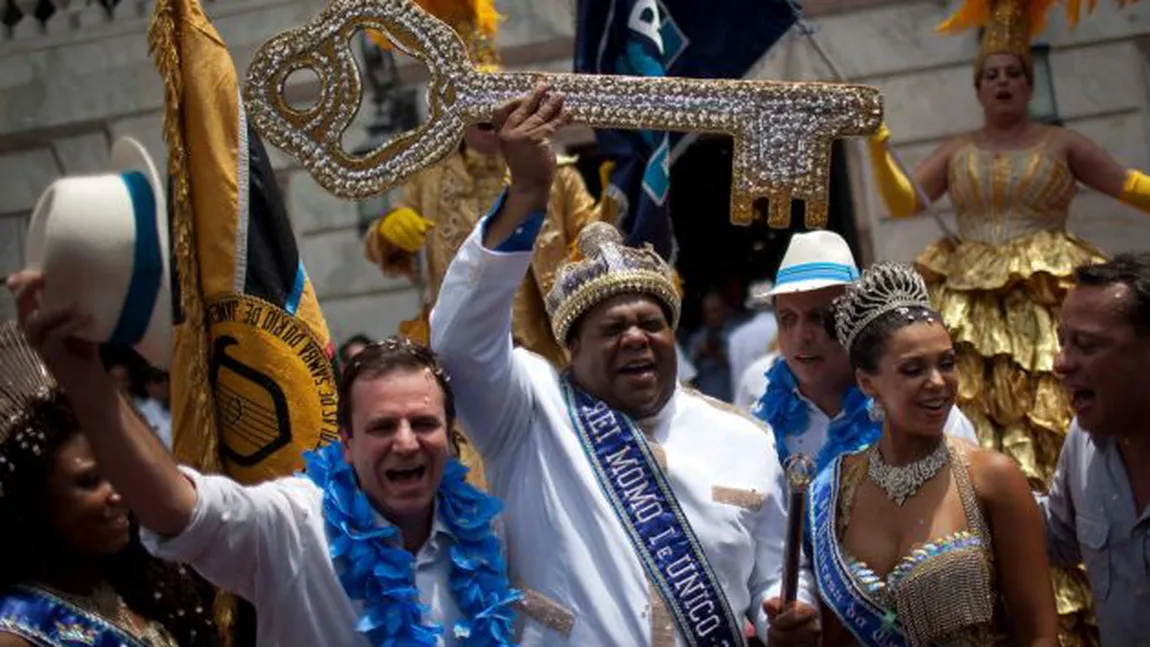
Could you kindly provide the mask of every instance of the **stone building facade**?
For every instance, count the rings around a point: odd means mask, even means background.
[[[162,166],[166,155],[161,135],[162,91],[145,44],[150,1],[121,0],[110,15],[100,4],[60,0],[61,9],[43,23],[25,16],[0,41],[0,276],[23,264],[22,238],[38,195],[57,176],[101,170],[107,162],[110,141],[121,134],[139,138]],[[941,37],[932,30],[950,7],[938,1],[810,0],[805,11],[825,56],[799,31],[791,32],[750,74],[757,78],[832,79],[832,66],[848,80],[878,85],[886,92],[886,112],[898,153],[912,166],[945,137],[977,127],[980,117],[971,82],[970,63],[977,49],[976,36]],[[1150,167],[1150,6],[1142,2],[1120,13],[1107,5],[1072,33],[1057,16],[1044,36],[1052,49],[1049,57],[1058,112],[1065,124],[1094,138],[1126,166]],[[379,338],[394,331],[398,322],[417,313],[421,290],[405,279],[386,279],[362,257],[358,206],[329,197],[291,158],[272,153],[304,260],[336,340],[360,331]],[[499,35],[501,54],[508,68],[568,70],[573,46],[575,0],[496,0],[506,18]],[[909,259],[940,232],[931,215],[894,222],[884,215],[860,145],[852,145],[848,157],[856,220],[867,259]],[[207,10],[243,72],[255,49],[269,36],[306,21],[325,4],[319,0],[213,0]],[[1150,246],[1150,218],[1085,189],[1074,205],[1073,230],[1110,251]],[[563,135],[566,144],[590,141],[590,130],[573,129]],[[13,3],[31,17],[41,0],[0,0]],[[401,77],[417,86],[422,76],[414,66],[402,66]],[[365,137],[362,118],[347,138],[351,147]],[[11,298],[0,295],[0,318],[12,317]],[[316,89],[303,81],[292,89],[304,99]],[[938,211],[944,219],[952,217],[945,202]]]

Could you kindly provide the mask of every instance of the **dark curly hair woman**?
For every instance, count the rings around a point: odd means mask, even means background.
[[[135,524],[119,494],[102,476],[67,399],[13,323],[0,324],[0,568],[0,647],[95,645],[130,647],[216,646],[220,636],[211,621],[212,590],[184,567],[154,559],[140,544]]]

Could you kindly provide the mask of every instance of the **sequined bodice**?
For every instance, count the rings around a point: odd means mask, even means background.
[[[951,460],[951,473],[962,502],[968,528],[917,546],[897,563],[885,578],[878,575],[867,564],[844,553],[851,576],[874,603],[887,611],[892,621],[897,620],[911,646],[986,647],[996,644],[994,617],[996,598],[991,539],[970,479],[965,451],[948,440]],[[840,538],[848,522],[854,487],[865,476],[865,469],[857,466],[843,481],[844,492],[840,500]]]
[[[948,192],[957,212],[958,234],[965,240],[998,245],[1037,231],[1061,231],[1065,229],[1069,206],[1076,190],[1076,180],[1065,160],[1055,154],[1044,141],[1027,149],[997,153],[983,150],[969,140],[951,157],[948,174]]]

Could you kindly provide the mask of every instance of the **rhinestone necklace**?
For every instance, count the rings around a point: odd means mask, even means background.
[[[918,461],[902,466],[891,466],[883,459],[876,442],[868,452],[868,478],[884,490],[889,499],[901,507],[909,497],[914,495],[922,485],[934,477],[941,468],[949,463],[949,454],[945,438],[939,442],[936,449]]]

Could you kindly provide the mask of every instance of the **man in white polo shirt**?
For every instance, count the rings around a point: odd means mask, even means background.
[[[737,391],[736,402],[770,425],[776,437],[776,447],[782,462],[792,453],[802,452],[813,458],[820,469],[839,454],[857,450],[876,441],[882,427],[868,400],[856,385],[846,349],[839,344],[833,332],[832,301],[860,276],[848,243],[835,232],[821,230],[793,235],[769,295],[773,300],[777,320],[779,353],[760,359],[744,372]],[[946,433],[976,442],[973,426],[957,408],[953,408],[945,428]]]

